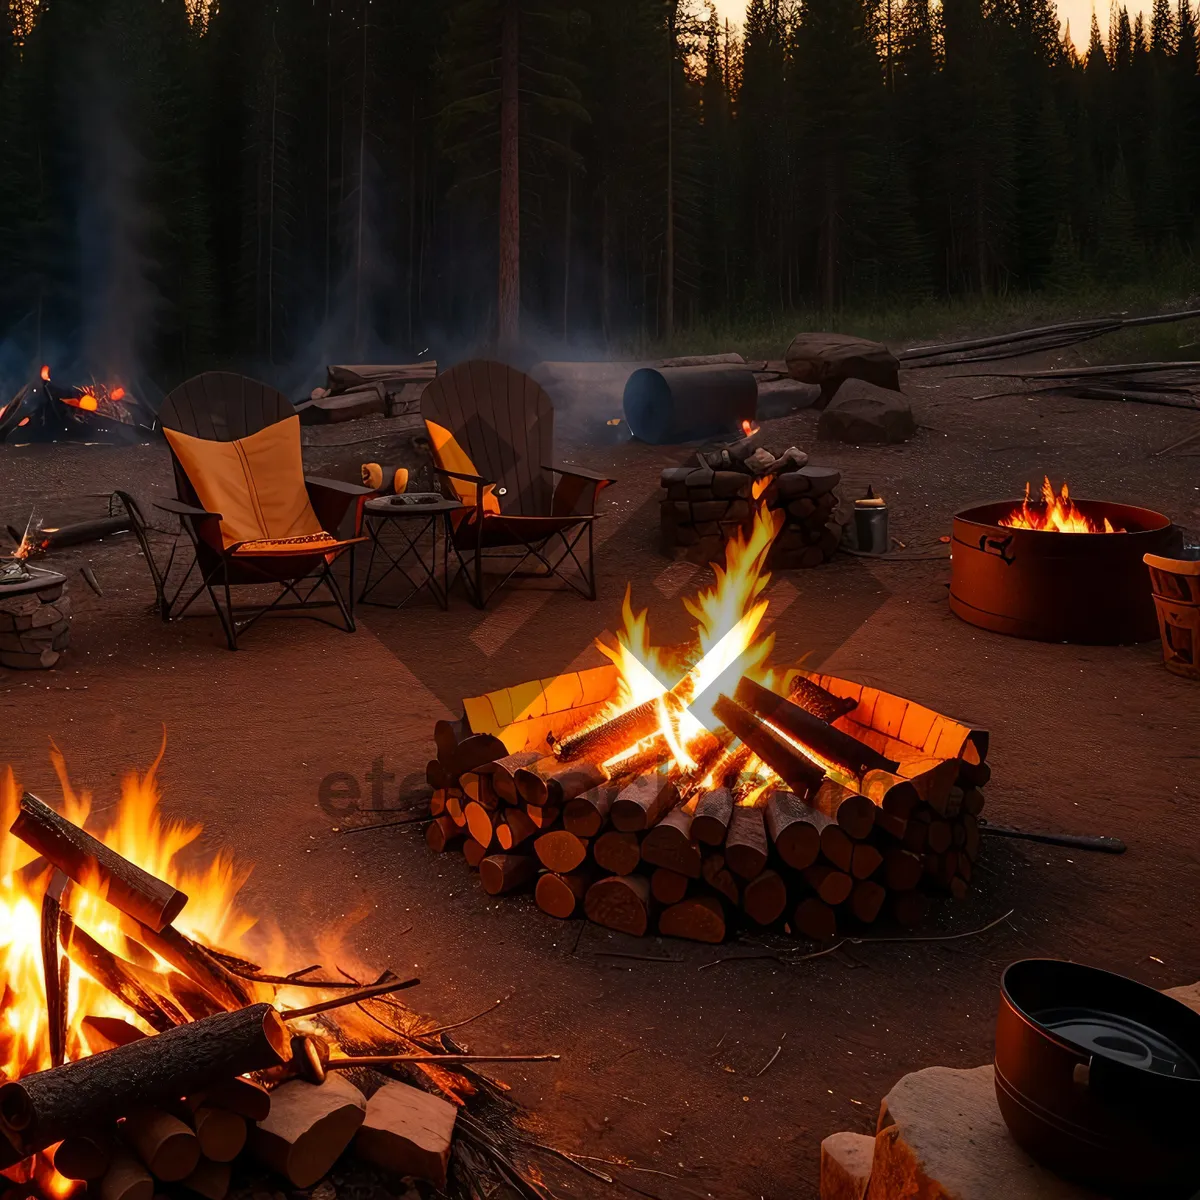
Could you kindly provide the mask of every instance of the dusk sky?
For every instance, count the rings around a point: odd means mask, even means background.
[[[1107,35],[1107,22],[1108,4],[1106,0],[1096,7],[1091,0],[1059,0],[1058,9],[1061,19],[1070,23],[1073,42],[1080,51],[1086,48],[1091,15],[1094,6],[1100,16],[1102,33]],[[722,18],[727,18],[739,24],[743,23],[746,9],[746,0],[715,0],[716,7]],[[1142,6],[1135,0],[1128,5],[1132,17],[1141,7],[1148,10],[1149,5]]]

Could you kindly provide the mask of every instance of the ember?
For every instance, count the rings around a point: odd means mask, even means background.
[[[896,920],[911,925],[925,912],[927,886],[965,896],[979,849],[987,735],[899,697],[836,678],[768,666],[774,635],[759,635],[767,611],[765,563],[784,515],[763,501],[757,507],[748,534],[735,533],[709,587],[684,604],[697,623],[694,642],[679,649],[654,644],[645,611],[634,611],[627,591],[619,634],[596,643],[610,665],[518,686],[465,701],[462,721],[438,723],[428,779],[434,790],[427,841],[439,852],[465,836],[464,854],[490,895],[513,891],[537,880],[535,900],[546,913],[565,919],[582,909],[592,921],[636,936],[647,932],[655,915],[660,934],[721,942],[735,913],[758,925],[784,925],[816,940],[834,937],[840,922],[870,924],[888,902]]]
[[[1031,486],[1026,482],[1023,504],[1011,516],[1000,519],[999,524],[1003,527],[1066,533],[1114,533],[1126,531],[1114,527],[1106,516],[1101,524],[1084,515],[1070,498],[1067,483],[1063,482],[1061,493],[1056,495],[1047,475],[1043,481],[1041,502],[1030,502]]]

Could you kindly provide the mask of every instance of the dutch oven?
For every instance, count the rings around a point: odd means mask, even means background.
[[[1200,1015],[1175,999],[1116,974],[1064,961],[1031,958],[1011,964],[1003,974],[996,1033],[995,1086],[1000,1110],[1013,1137],[1034,1159],[1060,1174],[1109,1194],[1190,1198],[1200,1186]]]

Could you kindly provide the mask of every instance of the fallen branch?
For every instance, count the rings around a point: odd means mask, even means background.
[[[319,1014],[370,999],[410,988],[420,984],[420,978],[412,978],[405,980],[392,979],[344,993],[342,995],[301,1008],[283,1011],[280,1014],[285,1021],[290,1021]]]
[[[1013,839],[1024,840],[1097,852],[1116,854],[1124,853],[1127,848],[1122,840],[1109,836],[1061,834],[1039,831],[1030,831],[1008,826],[991,824],[980,818],[979,825],[980,832]]]

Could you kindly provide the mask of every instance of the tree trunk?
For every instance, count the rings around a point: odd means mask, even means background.
[[[506,0],[502,30],[501,60],[499,285],[499,339],[502,344],[514,344],[519,337],[520,289],[520,185],[519,162],[519,0]]]
[[[667,203],[664,278],[665,291],[664,312],[664,327],[665,339],[668,346],[672,343],[674,330],[675,236],[673,92],[676,45],[676,23],[678,3],[674,0],[671,6],[669,17],[667,116]]]

